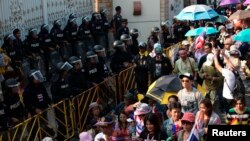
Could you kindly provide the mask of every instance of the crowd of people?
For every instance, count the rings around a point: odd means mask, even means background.
[[[153,27],[146,41],[138,41],[139,31],[134,28],[129,30],[127,20],[121,16],[121,6],[115,8],[116,13],[110,22],[106,19],[105,10],[93,13],[91,18],[87,16],[82,18],[82,23],[79,27],[76,22],[77,17],[73,14],[70,15],[66,27],[61,30],[61,22],[56,19],[51,30],[47,24],[42,25],[39,34],[37,29],[30,29],[27,37],[23,42],[20,38],[20,30],[16,29],[10,34],[6,36],[1,52],[1,77],[3,96],[0,103],[0,131],[4,131],[28,118],[45,110],[51,105],[67,98],[71,98],[96,85],[112,74],[116,74],[131,66],[135,66],[135,75],[136,89],[130,90],[124,95],[124,100],[115,107],[103,113],[102,105],[98,101],[90,104],[87,125],[88,132],[84,132],[79,135],[80,141],[143,140],[156,140],[181,141],[188,140],[191,131],[195,124],[202,121],[199,131],[200,138],[206,139],[209,125],[223,124],[218,113],[226,113],[226,120],[224,124],[233,125],[250,125],[250,110],[247,106],[244,94],[235,96],[232,92],[235,85],[237,76],[249,77],[250,47],[248,43],[236,42],[232,39],[238,32],[249,27],[250,23],[247,18],[240,26],[234,26],[232,22],[220,23],[205,21],[194,22],[174,20],[173,24],[161,23],[160,27]],[[162,105],[154,99],[146,97],[149,84],[162,76],[172,74],[178,74],[183,88],[177,94],[169,97],[167,105]],[[185,33],[191,29],[204,26],[218,28],[219,34],[185,38]],[[173,62],[164,52],[169,46],[182,40],[182,46],[178,51]],[[114,37],[113,48],[109,47],[108,31],[113,31]],[[197,84],[202,85],[206,92],[205,97],[197,88]],[[50,89],[52,98],[43,83],[48,81],[51,85]],[[236,11],[233,7],[225,10],[229,16]],[[137,93],[144,94],[144,99],[139,101],[137,97]],[[198,38],[205,38],[197,48]],[[25,67],[24,61],[29,67]],[[107,65],[109,61],[111,66]]]

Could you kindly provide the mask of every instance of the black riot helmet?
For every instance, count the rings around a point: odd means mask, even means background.
[[[138,44],[139,49],[146,49],[147,48],[147,44],[146,43],[141,41],[140,43],[139,41],[139,46]]]
[[[60,20],[55,20],[53,24],[53,26],[57,28],[61,28],[61,26],[62,24]]]
[[[81,59],[75,56],[73,56],[68,59],[70,60],[68,60],[71,65],[74,65],[76,63],[81,62]]]
[[[138,29],[134,28],[132,28],[129,32],[129,34],[133,37],[131,38],[136,38],[134,39],[138,38],[139,34],[139,33]]]
[[[159,33],[160,31],[161,30],[157,27],[153,27],[151,30],[151,32],[155,33]]]
[[[56,64],[57,69],[60,71],[68,71],[72,69],[73,67],[70,63],[66,61],[67,62],[60,62]]]
[[[6,80],[5,83],[5,87],[8,88],[18,87],[20,84],[15,78],[10,78]]]
[[[69,24],[72,25],[73,25],[77,24],[76,19],[77,18],[73,18],[69,20]]]
[[[101,20],[101,14],[97,12],[94,12],[92,15],[92,19],[93,21],[97,20]]]
[[[31,78],[33,78],[33,80],[35,80],[41,83],[45,81],[46,81],[46,79],[42,74],[40,70],[31,70],[29,74],[30,79]]]
[[[92,51],[88,51],[86,54],[86,58],[88,62],[93,63],[98,63],[99,62],[98,57],[96,53]]]
[[[37,38],[38,32],[36,28],[33,28],[29,30],[29,36],[32,37]]]
[[[115,49],[120,48],[121,48],[125,47],[125,45],[121,40],[117,40],[115,41],[114,41],[113,45]]]
[[[14,35],[13,34],[9,34],[5,36],[4,39],[4,44],[12,44],[15,39],[16,39]]]
[[[99,56],[102,57],[106,57],[106,55],[105,48],[101,45],[95,45],[94,48],[95,53]]]
[[[121,41],[126,41],[131,40],[131,36],[127,34],[122,34],[120,38]]]
[[[77,18],[76,15],[77,14],[71,13],[69,16],[69,20],[74,19],[72,18]]]
[[[89,16],[84,16],[82,19],[82,23],[89,23],[91,19],[90,18]]]
[[[43,24],[41,27],[41,31],[48,32],[49,32],[49,25],[47,24]]]

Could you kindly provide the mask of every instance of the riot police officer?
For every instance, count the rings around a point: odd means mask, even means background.
[[[91,24],[94,40],[94,44],[97,45],[99,44],[100,45],[104,46],[106,49],[106,44],[104,31],[103,22],[101,16],[101,14],[96,12],[95,11],[92,15]]]
[[[109,76],[110,74],[110,70],[107,64],[106,53],[105,48],[103,46],[99,45],[95,45],[94,48],[94,52],[97,54],[99,63],[98,64],[99,68],[100,66],[100,70],[103,70],[102,76],[105,78]]]
[[[63,34],[64,32],[64,37],[68,42],[72,44],[76,42],[78,40],[77,35],[78,29],[76,21],[76,18],[72,18],[68,20],[68,23],[64,29]]]
[[[25,56],[26,55],[24,51],[25,51],[24,48],[23,43],[21,39],[21,31],[18,29],[14,29],[13,32],[13,34],[15,38],[14,43],[13,43],[15,47],[16,53],[17,55],[19,60],[21,61]]]
[[[83,40],[84,44],[84,49],[88,51],[93,49],[92,48],[92,47],[94,43],[91,29],[91,24],[89,16],[84,16],[82,19],[82,24],[79,26],[78,35],[81,40]]]
[[[54,44],[51,39],[51,37],[49,33],[49,25],[47,24],[43,24],[41,27],[40,34],[39,32],[39,37],[42,49],[43,49],[44,53],[43,60],[44,58],[45,65],[46,77],[47,79],[50,78],[50,71],[49,73],[51,66],[51,59],[53,58],[50,58],[50,54],[54,51],[58,50],[60,48]]]
[[[151,33],[149,37],[148,38],[147,43],[148,47],[148,51],[151,52],[153,50],[154,44],[158,42],[159,40],[158,36],[160,31],[161,30],[157,27],[153,27],[151,30]]]
[[[54,102],[55,103],[56,103],[64,99],[68,98],[72,96],[72,92],[70,87],[69,85],[68,76],[68,72],[74,67],[71,64],[66,61],[67,62],[58,62],[57,65],[57,72],[53,75],[52,79],[51,90],[52,98]]]
[[[131,66],[132,60],[132,56],[128,53],[126,51],[125,45],[122,41],[118,40],[116,40],[115,42],[114,40],[113,46],[115,50],[115,51],[112,57],[111,56],[111,61],[110,66],[113,73],[118,73],[127,68],[130,66]]]
[[[61,28],[61,21],[59,20],[55,20],[53,24],[53,26],[50,32],[51,37],[52,41],[56,46],[58,48],[62,46],[63,44],[64,38],[63,34],[63,30]]]
[[[29,33],[26,40],[25,41],[25,45],[26,49],[25,49],[27,53],[30,60],[30,65],[31,69],[38,69],[38,64],[40,59],[41,61],[41,57],[43,53],[40,42],[38,36],[37,29],[33,28],[34,29],[29,30]]]
[[[4,102],[6,105],[7,110],[6,113],[8,113],[8,117],[10,118],[10,126],[13,126],[24,121],[28,116],[28,113],[24,106],[23,101],[20,99],[19,94],[21,94],[21,91],[20,84],[17,80],[13,78],[10,78],[5,81],[5,86],[6,90],[4,93]]]
[[[40,70],[36,70],[34,69],[30,71],[29,79],[29,83],[25,89],[24,92],[23,97],[25,106],[32,115],[38,114],[47,109],[51,103],[51,99],[49,98],[48,93],[43,83],[45,80],[45,76],[44,78]]]
[[[70,57],[68,62],[73,66],[72,70],[70,71],[69,78],[69,84],[72,90],[72,94],[75,95],[77,95],[91,87],[90,83],[87,81],[85,69],[82,64],[82,63],[81,59],[75,56],[71,56],[73,57]]]
[[[15,37],[11,34],[10,34],[6,36],[4,42],[3,46],[2,47],[5,51],[7,55],[11,58],[11,65],[15,70],[17,63],[18,61],[19,63],[19,57],[18,55],[15,47],[14,44]]]
[[[131,36],[128,34],[122,34],[120,38],[121,41],[125,44],[126,52],[133,56],[132,51],[131,53],[132,47],[132,43]]]
[[[170,45],[171,40],[170,31],[169,33],[168,24],[167,26],[166,22],[162,22],[164,23],[161,23],[161,27],[160,38],[160,42],[162,47],[165,48],[169,47],[171,44]]]
[[[87,80],[93,84],[97,84],[103,81],[104,80],[103,77],[104,79],[103,73],[104,75],[103,71],[104,73],[103,67],[98,67],[100,66],[104,66],[104,64],[101,65],[97,63],[99,63],[98,57],[96,53],[92,51],[88,51],[86,54],[86,59],[85,68],[86,72]]]
[[[108,57],[109,55],[109,41],[108,34],[110,27],[110,25],[107,18],[106,13],[107,10],[105,9],[101,9],[100,12],[102,20],[104,32],[106,44],[106,49]]]
[[[142,94],[146,94],[148,88],[149,74],[151,74],[152,71],[151,66],[152,60],[150,56],[149,57],[147,50],[146,52],[147,46],[148,45],[144,42],[140,42],[139,45],[139,54],[135,56],[134,60],[135,66],[136,64],[135,71],[135,79],[137,86],[137,88],[138,92]]]
[[[139,46],[139,44],[137,39],[139,35],[139,33],[138,29],[134,28],[132,29],[131,29],[129,33],[132,38],[131,52],[133,56],[134,54],[134,56],[137,55],[139,52],[138,44]]]

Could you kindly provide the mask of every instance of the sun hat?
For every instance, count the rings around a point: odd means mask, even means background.
[[[182,41],[182,45],[186,46],[184,45],[190,45],[190,44],[187,40],[183,40],[185,41]]]
[[[90,133],[88,132],[82,132],[79,134],[79,138],[80,140],[78,141],[92,141],[93,139]]]
[[[54,140],[50,137],[46,137],[41,140],[43,141],[52,141]]]
[[[211,66],[213,64],[214,58],[214,54],[213,53],[209,53],[206,58],[206,62],[205,60],[204,65],[209,66]]]
[[[135,113],[134,111],[134,115],[141,115],[146,114],[152,111],[152,109],[148,104],[144,103],[140,103],[136,108]]]
[[[225,29],[225,26],[222,25],[218,27],[219,32],[221,29]]]
[[[193,113],[189,112],[185,112],[181,120],[182,121],[187,121],[193,123],[195,122],[195,115]]]
[[[90,110],[95,107],[98,107],[100,105],[96,102],[92,102],[89,106],[89,110]]]
[[[114,121],[112,117],[107,115],[107,116],[102,117],[100,121],[99,121],[94,125],[99,126],[106,126],[110,125],[114,123]]]
[[[186,73],[182,74],[178,77],[181,79],[185,77],[186,77],[191,80],[193,80],[193,76],[189,73]]]
[[[241,56],[241,52],[237,49],[235,45],[232,45],[230,48],[229,54],[239,54],[237,55]]]

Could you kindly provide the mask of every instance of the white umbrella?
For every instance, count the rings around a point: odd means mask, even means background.
[[[199,4],[195,5],[193,5],[185,7],[176,17],[178,20],[189,20],[193,21],[198,20],[211,19],[217,16],[219,16],[217,15],[219,14],[210,7],[205,5]]]

